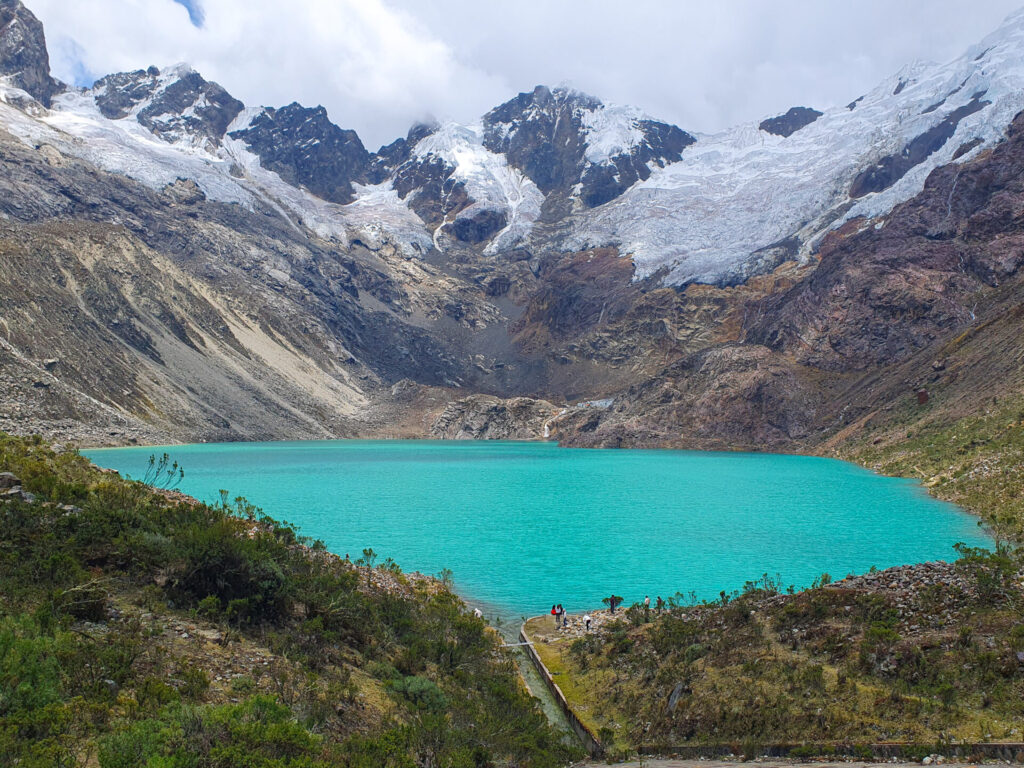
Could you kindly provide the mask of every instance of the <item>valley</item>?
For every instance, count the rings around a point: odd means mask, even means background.
[[[248,105],[187,62],[56,80],[45,30],[27,0],[0,0],[0,582],[0,755],[20,766],[345,768],[555,768],[583,758],[583,748],[531,698],[505,642],[525,618],[558,599],[595,614],[594,630],[553,631],[546,613],[525,629],[609,759],[651,754],[820,757],[1004,759],[1021,738],[1024,651],[1021,543],[1024,532],[1024,9],[949,61],[908,63],[847,103],[788,105],[709,134],[571,88],[521,82],[471,121],[423,119],[375,151],[320,104]],[[163,470],[156,449],[187,457],[182,488]],[[167,4],[201,28],[203,4],[179,0]],[[653,614],[637,601],[655,588],[673,596]],[[594,610],[618,591],[628,599],[615,616]]]
[[[6,0],[4,14],[29,32],[8,62],[0,112],[2,177],[3,408],[0,427],[14,433],[40,432],[82,445],[343,437],[512,436],[580,446],[735,448],[859,455],[857,445],[899,432],[922,388],[930,393],[919,414],[931,424],[986,412],[984,398],[971,397],[976,377],[1011,400],[1019,390],[1020,352],[1012,337],[1019,269],[1019,125],[1024,64],[1016,52],[1024,27],[1019,14],[952,63],[912,66],[844,108],[800,111],[708,137],[567,89],[536,87],[491,110],[477,125],[421,125],[374,153],[317,107],[249,108],[185,65],[112,75],[83,90],[51,81],[42,27],[20,3]],[[521,401],[481,409],[479,397]],[[609,399],[609,407],[571,407]]]

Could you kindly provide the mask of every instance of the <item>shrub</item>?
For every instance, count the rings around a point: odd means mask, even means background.
[[[414,675],[401,678],[390,683],[391,689],[412,704],[415,708],[435,712],[443,711],[447,703],[446,697],[434,682],[426,678]]]

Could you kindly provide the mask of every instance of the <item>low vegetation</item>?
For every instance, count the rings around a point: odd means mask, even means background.
[[[1024,741],[1024,594],[1020,582],[1024,556],[1002,545],[994,552],[960,547],[962,557],[956,564],[928,564],[872,573],[831,584],[824,578],[812,589],[794,594],[767,577],[715,602],[695,605],[677,599],[647,617],[641,606],[632,606],[621,618],[582,636],[538,643],[541,653],[557,670],[571,703],[615,752],[645,747],[664,751],[682,745],[729,745],[738,754],[757,755],[766,744],[815,745],[869,757],[868,745],[891,741],[921,746],[925,755],[945,742]]]
[[[40,441],[0,435],[0,470],[15,474],[23,490],[0,491],[0,753],[3,765],[198,768],[207,766],[399,768],[562,765],[578,755],[549,725],[523,686],[499,639],[440,581],[404,576],[393,562],[374,570],[370,552],[361,564],[348,564],[240,499],[210,506],[98,470],[75,453],[55,453]]]
[[[846,456],[885,474],[920,478],[937,497],[956,503],[975,513],[1001,537],[1024,542],[1024,397],[992,397],[985,406],[966,415],[944,408],[935,398],[924,408],[908,404],[892,425],[879,433],[869,432],[867,438],[845,450]]]

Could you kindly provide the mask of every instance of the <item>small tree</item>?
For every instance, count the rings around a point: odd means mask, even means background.
[[[601,601],[610,608],[610,613],[615,614],[615,608],[623,602],[623,597],[614,594],[610,596],[605,598]]]
[[[149,456],[148,467],[141,482],[157,488],[169,490],[177,487],[183,479],[184,471],[175,460],[172,464],[168,454],[164,453],[159,459],[154,455]]]
[[[375,561],[377,557],[377,553],[371,548],[366,548],[362,550],[363,557],[358,560],[356,564],[363,564],[372,569]]]

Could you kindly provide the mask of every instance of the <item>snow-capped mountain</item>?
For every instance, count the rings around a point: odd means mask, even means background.
[[[667,268],[669,282],[736,282],[814,247],[825,232],[855,217],[882,218],[897,204],[920,192],[929,173],[939,165],[967,160],[1002,139],[1007,125],[1024,106],[1024,13],[1018,12],[978,45],[947,65],[917,64],[909,66],[845,107],[833,108],[796,129],[773,130],[772,121],[745,124],[712,136],[702,136],[685,152],[683,161],[658,170],[614,201],[577,220],[566,247],[617,243],[623,253],[633,254],[640,276]]]
[[[181,177],[193,180],[210,200],[251,206],[254,196],[274,201],[291,219],[323,236],[344,240],[365,236],[369,226],[411,254],[461,244],[494,254],[513,248],[561,252],[611,245],[633,260],[638,278],[660,273],[669,284],[737,282],[813,251],[824,232],[854,217],[878,218],[920,190],[928,173],[938,165],[966,160],[999,140],[1012,117],[1024,106],[1024,13],[1011,16],[1000,29],[950,64],[912,64],[853,103],[821,112],[803,106],[713,135],[693,135],[630,107],[611,105],[569,89],[538,87],[491,110],[475,125],[416,126],[407,137],[370,154],[354,132],[334,125],[321,107],[249,108],[185,65],[109,75],[85,91],[60,87],[50,79],[40,29],[32,16],[4,11],[10,18],[1,36],[6,73],[0,122],[28,142],[45,141],[159,189]],[[23,109],[25,92],[38,101],[39,109]],[[537,221],[564,225],[535,232]]]

